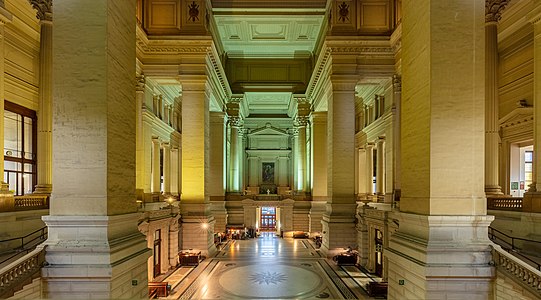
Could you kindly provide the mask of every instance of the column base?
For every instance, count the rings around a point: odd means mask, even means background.
[[[211,213],[210,209],[211,207],[209,203],[187,203],[181,201],[181,212],[182,218],[181,233],[182,243],[181,250],[201,251],[201,255],[209,257],[215,254],[217,250],[214,244],[214,232],[215,220]]]
[[[151,254],[144,236],[137,229],[137,223],[140,213],[112,216],[44,216],[43,220],[48,225],[48,240],[44,243],[46,266],[42,267],[43,298],[59,299],[94,298],[104,299],[139,298],[148,298],[147,279],[147,261]]]
[[[486,185],[485,188],[485,194],[488,196],[503,195],[501,187],[497,185],[493,186]]]
[[[40,194],[51,195],[52,189],[52,185],[50,184],[39,184],[35,186],[35,190],[34,190],[33,194]]]
[[[326,211],[323,215],[322,224],[322,244],[320,250],[329,258],[330,258],[344,251],[349,247],[353,249],[357,247],[356,220],[356,213],[357,203],[348,204],[328,203],[326,205]]]
[[[402,213],[395,214],[400,224],[399,230],[391,236],[388,248],[383,252],[388,261],[388,280],[389,284],[388,299],[445,299],[449,298],[474,299],[492,299],[493,291],[494,267],[489,264],[492,260],[490,243],[492,243],[488,238],[488,227],[494,218],[493,216],[430,216]]]

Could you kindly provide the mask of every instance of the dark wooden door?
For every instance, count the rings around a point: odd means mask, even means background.
[[[153,271],[154,277],[156,277],[161,274],[161,230],[156,230],[154,236],[153,257],[153,267],[154,265]]]

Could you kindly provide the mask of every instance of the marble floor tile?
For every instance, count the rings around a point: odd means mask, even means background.
[[[171,282],[173,289],[169,298],[174,299],[370,299],[362,287],[363,282],[370,279],[354,266],[348,267],[339,267],[321,255],[309,240],[302,239],[280,238],[276,237],[272,234],[265,234],[258,238],[249,240],[236,240],[229,243],[218,252],[214,257],[208,258],[197,267],[189,272],[178,270],[183,276],[173,274],[170,281],[180,277],[180,282]]]

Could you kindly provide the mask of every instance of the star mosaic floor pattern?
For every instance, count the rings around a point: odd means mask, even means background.
[[[256,239],[231,241],[213,257],[205,259],[197,268],[181,268],[171,275],[181,279],[173,285],[169,299],[370,299],[362,287],[367,281],[374,280],[353,266],[345,267],[339,267],[321,255],[309,240],[303,240],[287,238],[283,239],[276,237],[272,234],[265,234]]]

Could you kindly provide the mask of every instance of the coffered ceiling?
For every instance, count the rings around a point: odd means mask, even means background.
[[[287,92],[246,92],[244,98],[243,105],[245,105],[245,109],[251,117],[263,116],[274,117],[285,117],[286,115],[291,114],[292,94]]]
[[[218,33],[218,37],[228,57],[256,57],[267,58],[276,57],[291,57],[313,52],[317,41],[321,34],[325,14],[326,0],[306,1],[267,1],[255,0],[233,1],[220,1],[216,0],[211,2],[213,14]]]
[[[312,53],[314,49],[321,30],[323,19],[322,15],[295,16],[259,15],[246,15],[242,16],[234,15],[220,15],[215,17],[217,28],[223,48],[229,57],[293,57],[300,54],[307,53]]]

